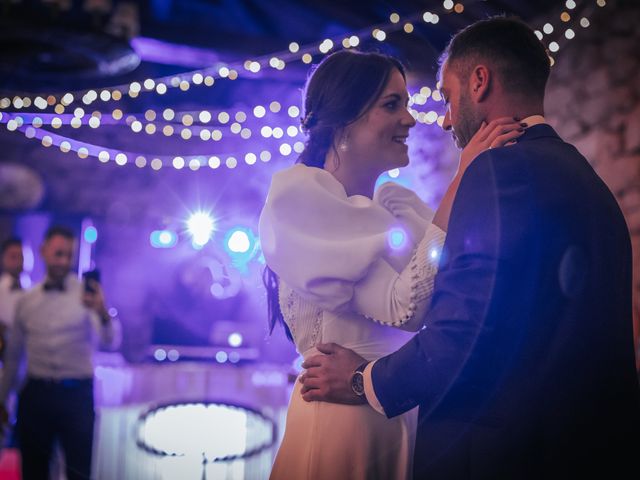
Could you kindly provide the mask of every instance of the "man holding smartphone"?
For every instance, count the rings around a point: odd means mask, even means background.
[[[71,272],[75,241],[73,233],[65,227],[54,226],[47,231],[41,251],[47,270],[46,279],[24,295],[16,306],[14,329],[5,354],[5,373],[0,384],[0,413],[3,423],[8,419],[4,404],[10,391],[16,385],[18,365],[25,351],[27,360],[27,379],[19,394],[16,430],[22,459],[23,480],[48,478],[50,461],[55,440],[59,441],[64,452],[67,479],[90,479],[94,416],[92,354],[98,342],[108,348],[115,348],[117,342],[116,325],[107,312],[101,286],[94,278],[88,278],[86,287]]]

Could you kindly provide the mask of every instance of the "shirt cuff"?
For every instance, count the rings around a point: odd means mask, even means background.
[[[368,363],[363,372],[363,376],[364,386],[366,398],[370,406],[379,413],[386,416],[386,414],[375,393],[373,385],[372,376],[372,371],[375,361]]]

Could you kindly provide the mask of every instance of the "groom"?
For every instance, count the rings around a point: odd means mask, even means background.
[[[578,478],[582,473],[600,474],[612,479],[625,466],[637,472],[640,434],[640,399],[633,354],[631,299],[631,248],[627,227],[615,199],[584,158],[573,146],[564,142],[542,117],[545,86],[549,75],[549,62],[545,49],[528,26],[514,19],[492,18],[468,26],[451,40],[444,54],[440,73],[441,89],[447,108],[443,128],[451,132],[459,147],[464,147],[482,122],[505,116],[516,116],[529,127],[515,145],[486,151],[477,157],[463,176],[453,208],[430,311],[424,320],[425,328],[397,352],[369,364],[355,353],[334,344],[320,345],[321,355],[307,359],[301,379],[305,401],[366,403],[390,418],[420,406],[414,466],[414,478],[447,479],[470,478],[514,479],[531,478]]]

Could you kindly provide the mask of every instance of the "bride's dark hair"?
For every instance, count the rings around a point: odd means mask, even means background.
[[[384,90],[394,70],[398,70],[406,80],[405,69],[397,59],[377,52],[362,52],[351,50],[342,50],[328,56],[310,71],[303,94],[304,111],[301,120],[302,129],[307,135],[306,147],[295,162],[323,169],[329,149],[333,149],[339,161],[339,154],[335,147],[335,140],[342,129],[365,115]],[[278,322],[284,326],[288,338],[292,339],[291,333],[285,324],[279,304],[277,275],[267,265],[263,274],[263,281],[267,291],[269,326],[271,333]]]

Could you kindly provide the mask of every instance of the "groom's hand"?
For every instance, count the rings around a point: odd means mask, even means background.
[[[351,386],[351,378],[357,367],[367,360],[350,350],[333,343],[316,345],[316,348],[325,355],[317,355],[309,358],[301,366],[307,370],[298,378],[303,385],[301,391],[304,401],[322,401],[347,404],[361,404],[366,403],[365,399],[355,394]]]

